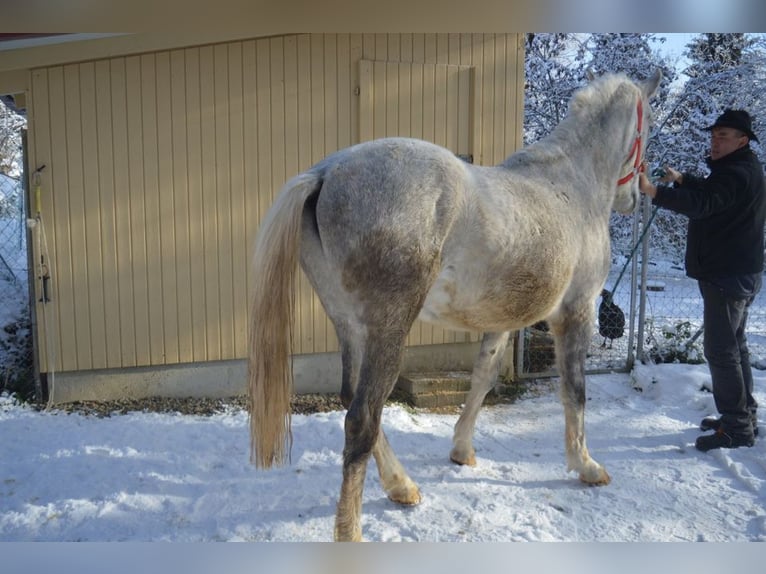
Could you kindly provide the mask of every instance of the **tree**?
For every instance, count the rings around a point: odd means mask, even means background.
[[[656,162],[657,152],[655,148],[657,126],[654,120],[657,116],[657,111],[668,98],[671,86],[676,78],[676,71],[672,63],[654,47],[662,41],[652,34],[642,33],[605,33],[590,35],[586,44],[589,56],[587,67],[596,75],[620,72],[635,80],[645,80],[659,68],[664,76],[659,89],[653,100],[654,117],[647,117],[651,130],[647,145],[645,158],[652,164]],[[634,240],[632,231],[633,217],[613,213],[610,219],[610,234],[613,245],[613,251],[627,256],[631,253]],[[673,214],[663,214],[664,217],[673,217]]]
[[[585,57],[585,47],[575,34],[557,33],[531,33],[526,35],[525,54],[525,87],[524,144],[533,143],[550,133],[566,115],[569,101],[574,90],[581,85],[584,76],[580,64]]]
[[[678,169],[704,175],[709,172],[705,161],[709,147],[710,134],[705,128],[713,123],[718,115],[727,107],[745,109],[755,116],[754,130],[761,133],[766,112],[763,108],[764,50],[763,38],[739,34],[699,34],[688,45],[685,53],[690,63],[681,73],[687,78],[682,87],[660,102],[652,137],[651,154],[657,163],[672,165]],[[682,259],[685,242],[686,222],[683,218],[665,210],[660,210],[655,219],[650,236],[650,244],[654,252],[658,251],[677,260]],[[753,148],[764,162],[762,147],[754,143]]]
[[[4,101],[0,100],[0,173],[4,173],[16,177],[21,176],[21,130],[26,124],[26,119],[5,105]]]
[[[653,100],[650,133],[645,154],[646,161],[650,169],[668,163],[662,136],[668,102],[673,102],[672,87],[678,78],[675,63],[660,54],[659,45],[664,40],[652,34],[640,33],[592,34],[589,43],[589,48],[592,58],[589,64],[594,70],[600,73],[621,71],[638,80],[646,78],[658,68],[663,72],[663,80]],[[650,238],[654,252],[676,259],[682,256],[685,243],[685,226],[678,215],[670,211],[662,210],[653,216]],[[627,256],[632,250],[635,239],[632,234],[632,216],[613,214],[610,221],[610,233],[615,251]]]
[[[662,116],[662,104],[668,100],[672,85],[675,81],[677,73],[673,63],[667,57],[660,55],[659,50],[651,46],[663,41],[652,34],[642,33],[607,33],[605,34],[592,34],[587,44],[591,58],[588,65],[597,75],[609,72],[622,72],[636,80],[644,80],[653,74],[656,69],[660,69],[663,75],[663,80],[653,102],[654,111],[652,125],[653,130],[648,143],[647,156],[651,161],[658,151],[654,149],[655,137],[658,125],[657,118]]]
[[[642,80],[650,76],[659,67],[664,77],[657,100],[664,99],[676,74],[673,64],[663,57],[651,45],[662,41],[651,34],[616,33],[598,34],[531,33],[526,36],[525,85],[525,110],[524,143],[533,142],[548,134],[565,116],[572,93],[579,87],[585,84],[588,70],[597,75],[614,72],[622,72],[635,80]]]
[[[653,35],[628,33],[589,34],[539,33],[526,36],[524,143],[529,144],[547,135],[565,117],[573,91],[586,83],[587,71],[599,76],[606,73],[621,72],[636,80],[642,80],[650,76],[658,67],[662,70],[664,78],[656,101],[661,102],[667,97],[676,73],[673,65],[653,47],[662,41]],[[617,251],[627,253],[632,247],[632,218],[613,214],[610,232]],[[650,155],[653,138],[650,138],[648,153]]]
[[[587,65],[597,74],[623,72],[633,79],[642,80],[651,76],[658,67],[663,72],[663,82],[660,88],[667,90],[667,86],[675,79],[676,72],[672,64],[667,57],[662,56],[651,44],[660,44],[663,40],[650,33],[601,33],[590,35],[587,46],[590,57]],[[660,97],[664,94],[660,92]]]
[[[718,115],[726,108],[746,109],[755,116],[755,132],[763,125],[763,97],[764,57],[763,40],[740,33],[729,34],[707,33],[695,37],[687,46],[686,54],[691,64],[682,72],[688,79],[668,110],[662,131],[664,152],[667,162],[701,174],[708,172],[705,162],[706,151],[709,145],[709,132],[704,129],[713,123]],[[759,147],[756,152],[764,159]]]

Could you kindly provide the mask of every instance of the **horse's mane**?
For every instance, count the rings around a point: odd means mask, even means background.
[[[503,165],[509,167],[538,161],[549,162],[568,153],[566,144],[579,141],[584,130],[592,130],[592,125],[602,123],[602,115],[616,97],[627,97],[636,91],[634,83],[623,73],[615,73],[602,76],[575,91],[569,103],[567,116],[556,126],[552,132],[507,158]]]
[[[638,89],[632,81],[623,73],[604,75],[576,91],[570,101],[568,115],[560,126],[566,129],[571,122],[581,124],[600,116],[608,106],[614,102],[615,98],[621,97],[628,98],[631,94],[635,95]]]

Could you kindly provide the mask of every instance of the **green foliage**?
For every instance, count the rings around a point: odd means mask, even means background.
[[[653,363],[675,363],[698,364],[705,363],[704,358],[701,338],[696,327],[688,320],[682,320],[672,324],[665,323],[657,325],[651,317],[646,323],[647,343],[649,347],[645,354]]]

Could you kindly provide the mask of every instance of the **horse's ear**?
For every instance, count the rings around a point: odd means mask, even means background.
[[[662,79],[662,71],[658,68],[654,73],[651,78],[649,78],[643,82],[643,90],[647,98],[651,98],[656,92],[659,86]]]

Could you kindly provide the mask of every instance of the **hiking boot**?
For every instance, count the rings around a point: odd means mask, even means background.
[[[754,439],[752,435],[738,434],[728,434],[723,428],[719,426],[715,433],[698,437],[695,443],[695,447],[700,451],[705,452],[713,449],[724,448],[736,448],[744,446],[750,447],[754,445]]]
[[[703,431],[714,430],[718,430],[721,425],[721,419],[716,417],[707,417],[701,420],[699,429]]]
[[[718,430],[721,426],[721,419],[714,417],[706,417],[701,421],[700,426],[700,430],[704,431],[711,430]],[[752,417],[752,422],[753,434],[756,438],[759,434],[757,423],[757,418]]]

